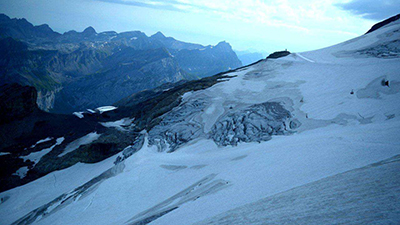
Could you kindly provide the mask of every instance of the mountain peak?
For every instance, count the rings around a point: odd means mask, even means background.
[[[90,35],[97,34],[96,30],[92,27],[90,26],[86,28],[82,33],[86,35]]]
[[[224,50],[230,50],[232,49],[231,45],[227,42],[226,41],[222,41],[218,43],[215,47],[216,48]]]
[[[36,26],[37,29],[43,32],[47,32],[49,33],[54,32],[50,27],[48,24],[44,24]]]
[[[158,31],[157,33],[151,36],[151,37],[161,39],[167,38],[166,37],[162,32]]]
[[[11,20],[9,19],[11,18],[6,15],[2,13],[0,13],[0,21]]]

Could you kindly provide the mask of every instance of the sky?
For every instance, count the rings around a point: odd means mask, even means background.
[[[71,30],[81,31],[91,25],[98,32],[114,30],[118,32],[140,30],[150,36],[158,31],[183,41],[208,45],[215,45],[221,41],[228,41],[235,50],[270,53],[274,51],[286,49],[295,52],[308,51],[333,45],[364,34],[371,26],[377,22],[400,13],[400,0],[0,0],[0,12],[14,18],[25,18],[35,25],[48,24],[56,31],[61,33]]]

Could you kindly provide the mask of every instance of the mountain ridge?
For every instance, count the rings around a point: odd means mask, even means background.
[[[21,66],[11,67],[21,60],[16,58],[8,58],[6,54],[2,65],[3,71],[0,75],[0,84],[11,82],[18,82],[24,85],[33,85],[38,91],[38,103],[40,108],[49,111],[60,113],[69,113],[91,107],[96,107],[113,103],[135,92],[153,88],[166,82],[175,82],[183,79],[187,80],[196,79],[241,66],[242,65],[228,43],[224,49],[220,44],[216,47],[182,42],[170,37],[165,37],[161,32],[149,37],[141,31],[131,31],[119,33],[111,31],[97,33],[95,29],[90,26],[79,32],[73,30],[60,34],[54,31],[47,25],[34,26],[24,19],[11,19],[3,14],[0,21],[0,37],[4,40],[11,37],[17,42],[23,42],[27,47]],[[169,52],[157,61],[144,61],[133,67],[140,57],[127,62],[123,57],[130,57],[128,52],[140,51],[144,54],[152,54],[157,48],[159,52]],[[121,81],[129,79],[122,88],[117,88],[114,83],[99,79],[88,80],[88,78],[107,73],[115,79]],[[116,93],[112,96],[100,98],[88,90],[96,88],[110,86],[109,93]],[[92,82],[91,86],[78,92],[80,84],[76,82],[83,78],[88,85]],[[109,58],[116,54],[121,55],[122,51],[129,55],[119,57],[119,61],[111,60],[114,64],[110,63]],[[197,49],[206,49],[199,59]],[[47,56],[43,58],[29,56],[41,53]],[[112,72],[119,67],[120,74]],[[83,100],[79,101],[78,96],[82,96]],[[146,76],[151,80],[141,79]],[[137,68],[139,64],[144,68]],[[101,92],[99,88],[96,92]]]

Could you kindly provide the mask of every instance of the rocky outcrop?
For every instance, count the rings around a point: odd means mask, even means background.
[[[266,58],[268,59],[275,59],[287,56],[287,55],[292,54],[288,51],[287,50],[283,51],[278,51],[271,54]]]
[[[370,33],[390,23],[400,19],[400,14],[397,15],[392,17],[391,17],[372,26],[371,29],[366,32],[366,34]]]
[[[56,95],[61,89],[62,88],[57,88],[54,90],[39,90],[37,93],[37,102],[36,102],[39,108],[43,110],[48,112],[54,108],[54,106]]]
[[[22,86],[18,84],[14,83],[15,84],[6,84],[0,87],[0,124],[12,121],[16,119],[20,119],[29,115],[38,109],[36,104],[37,94],[35,88],[27,86]]]

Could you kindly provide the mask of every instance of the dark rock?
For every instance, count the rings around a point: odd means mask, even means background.
[[[384,79],[381,81],[381,85],[383,86],[385,86],[389,87],[389,81]]]
[[[90,36],[97,34],[96,30],[92,27],[90,26],[86,28],[82,33],[83,35],[87,37]]]
[[[391,17],[372,26],[371,29],[366,32],[366,34],[370,33],[390,23],[400,19],[400,14],[397,15],[392,17]]]
[[[38,110],[36,103],[37,95],[36,91],[34,87],[24,86],[15,83],[13,84],[6,84],[0,87],[0,124],[1,124],[25,117],[32,113],[36,110]]]
[[[278,51],[271,54],[266,58],[268,59],[275,59],[287,56],[287,55],[292,54],[288,51],[287,50],[283,51]]]

